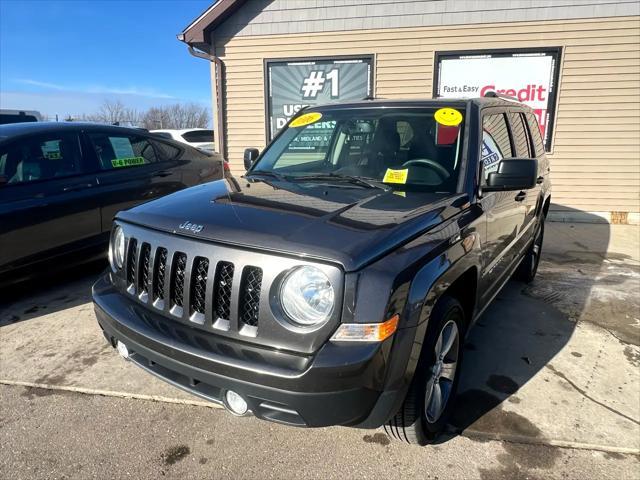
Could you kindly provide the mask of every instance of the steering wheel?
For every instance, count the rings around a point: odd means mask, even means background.
[[[441,165],[437,162],[429,159],[421,158],[417,158],[408,161],[402,164],[402,167],[416,166],[429,168],[436,171],[444,180],[448,179],[450,177],[450,173]]]

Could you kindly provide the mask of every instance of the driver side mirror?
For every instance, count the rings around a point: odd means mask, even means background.
[[[244,151],[244,158],[243,156],[245,170],[249,170],[259,155],[259,150],[255,148],[246,148]]]
[[[527,158],[523,159],[513,158],[504,159],[499,162],[497,171],[489,174],[487,180],[487,185],[482,187],[483,192],[502,191],[517,191],[530,189],[536,186],[538,175],[538,163],[537,159],[531,159]]]

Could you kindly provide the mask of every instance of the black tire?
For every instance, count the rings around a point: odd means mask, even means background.
[[[513,278],[516,280],[529,284],[534,280],[537,273],[539,263],[541,254],[544,235],[544,216],[542,216],[536,229],[533,242],[531,243],[520,264],[514,273]]]
[[[452,409],[459,379],[463,348],[464,335],[466,326],[463,309],[459,301],[451,297],[445,296],[438,301],[431,314],[425,340],[412,384],[400,409],[388,422],[384,427],[385,432],[394,439],[411,444],[425,445],[435,441],[446,425]],[[450,362],[455,355],[456,366],[451,381],[447,378],[442,367],[442,362],[439,362],[440,367],[436,366],[436,345],[445,328],[452,330],[452,322],[457,327],[457,339],[455,354],[444,356]],[[444,399],[445,383],[448,390],[442,412],[436,417],[431,415],[425,407],[427,400],[427,388],[433,393],[431,386],[438,371],[442,373],[442,377],[438,376],[438,389]],[[431,400],[428,406],[433,406]]]

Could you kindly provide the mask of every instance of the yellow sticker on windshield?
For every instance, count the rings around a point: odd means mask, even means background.
[[[145,164],[145,161],[143,157],[133,157],[129,158],[120,158],[111,160],[112,168],[120,168],[132,166],[136,166]]]
[[[292,128],[306,126],[313,123],[317,122],[322,116],[322,114],[318,112],[311,112],[302,115],[293,120],[289,125],[289,127],[294,127]]]
[[[442,108],[436,111],[434,115],[436,122],[444,126],[448,126],[453,127],[458,126],[462,122],[463,118],[461,113],[457,110],[452,108],[446,107],[447,108]]]
[[[408,173],[408,169],[398,170],[391,169],[387,169],[383,179],[383,183],[405,184],[407,181]]]

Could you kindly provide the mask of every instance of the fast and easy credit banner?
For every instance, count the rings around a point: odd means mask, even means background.
[[[266,61],[268,141],[272,139],[281,128],[303,107],[333,102],[361,100],[372,95],[372,73],[373,57],[369,56],[355,57],[305,59],[286,61]]]
[[[436,53],[437,69],[434,86],[434,94],[439,97],[452,98],[482,97],[490,90],[506,95],[515,97],[521,102],[531,107],[537,116],[546,150],[550,152],[551,148],[556,99],[561,48],[552,48],[505,51],[477,51]]]

